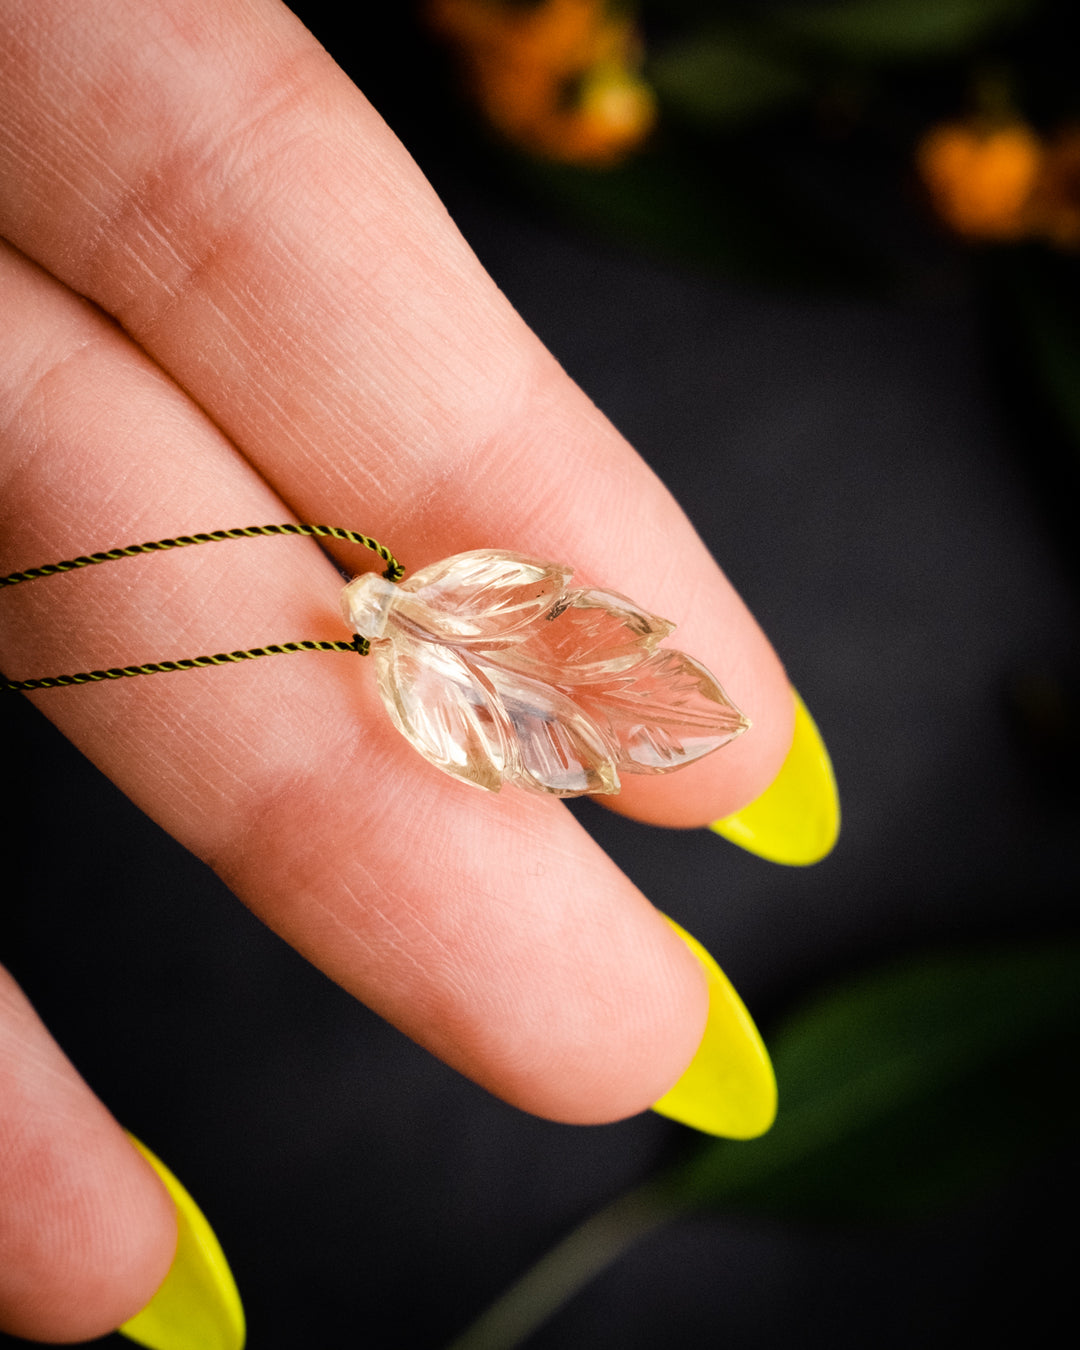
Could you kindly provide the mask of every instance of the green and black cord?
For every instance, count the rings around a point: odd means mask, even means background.
[[[387,548],[368,536],[339,527],[287,523],[220,530],[159,540],[112,549],[30,569],[0,577],[0,588],[139,555],[212,542],[260,536],[285,535],[335,538],[360,545],[376,553],[387,565],[383,575],[389,581],[398,582],[404,574],[404,567]],[[357,634],[349,641],[302,640],[170,661],[155,662],[19,681],[0,681],[0,691],[26,692],[227,664],[272,655],[314,651],[354,651],[365,656],[369,649],[369,640]]]

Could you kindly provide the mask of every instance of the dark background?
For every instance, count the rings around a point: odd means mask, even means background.
[[[903,282],[873,297],[777,288],[700,272],[573,231],[509,188],[444,108],[440,62],[416,42],[404,13],[359,36],[325,4],[293,5],[403,137],[496,281],[569,371],[668,483],[775,643],[825,735],[840,783],[845,823],[835,855],[811,870],[785,870],[744,854],[707,832],[669,833],[634,825],[587,804],[574,809],[637,884],[714,951],[764,1028],[815,987],[909,951],[1014,942],[1068,933],[1080,869],[1075,776],[1076,556],[1043,455],[1056,428],[1023,416],[999,376],[1000,346],[963,257],[915,223],[891,222],[889,246],[907,253]],[[686,1130],[651,1115],[601,1129],[562,1127],[517,1114],[437,1063],[317,974],[235,902],[211,874],[141,816],[23,701],[1,707],[9,830],[4,956],[53,1032],[109,1108],[178,1173],[219,1234],[247,1306],[252,1350],[305,1346],[440,1347],[571,1226],[682,1145]],[[684,1221],[642,1243],[533,1338],[535,1347],[599,1347],[952,1346],[959,1331],[988,1345],[1041,1341],[1065,1312],[1065,1253],[1053,1228],[1072,1217],[1076,1175],[1068,1158],[1051,1157],[944,1217],[900,1226],[813,1226],[719,1215]]]

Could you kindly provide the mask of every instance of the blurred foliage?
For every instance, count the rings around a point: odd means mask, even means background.
[[[1080,247],[1080,145],[1073,136],[1080,100],[1073,64],[1064,59],[1072,16],[1068,5],[1036,0],[821,0],[770,4],[706,0],[427,0],[421,11],[456,54],[464,90],[504,147],[521,152],[511,171],[531,191],[623,239],[769,279],[850,279],[836,257],[845,250],[866,253],[868,192],[893,195],[895,209],[917,221],[936,211],[944,225],[972,238],[998,238],[993,199],[1002,193],[1014,218],[1018,192],[1033,207],[1007,237],[1046,237],[1062,248]],[[1008,150],[1019,135],[1028,149],[1027,160]],[[838,189],[822,192],[822,178]]]
[[[1080,495],[1080,86],[1076,73],[1075,6],[1065,0],[568,0],[423,0],[418,11],[454,53],[449,65],[473,110],[473,147],[520,194],[619,243],[766,285],[931,299],[942,288],[966,288],[996,320],[986,328],[987,348],[1005,400],[1012,385],[1041,436],[1045,499],[1068,498],[1074,515]],[[1080,538],[1073,528],[1058,529],[1063,551],[1080,576]],[[505,112],[528,84],[524,135]],[[501,71],[499,115],[485,94]],[[504,78],[510,70],[532,69],[530,81]]]
[[[872,77],[874,68],[945,57],[984,37],[1029,7],[1030,0],[852,0],[847,4],[744,6],[704,3],[673,8],[696,11],[696,23],[661,45],[647,69],[668,107],[707,127],[726,131],[801,100],[810,100],[828,92],[831,83],[855,76]],[[644,13],[663,13],[669,6],[645,4]]]
[[[773,1131],[750,1147],[724,1141],[706,1145],[657,1180],[663,1192],[681,1209],[713,1206],[812,1218],[912,1218],[956,1202],[1005,1174],[1037,1150],[1063,1143],[1080,1124],[1080,1088],[1066,1066],[1075,1063],[1080,1033],[1080,950],[1067,946],[1025,951],[927,957],[859,978],[814,998],[775,1033],[771,1043],[783,1108]]]
[[[689,1152],[590,1218],[529,1272],[456,1342],[453,1350],[503,1350],[521,1343],[583,1286],[642,1236],[676,1219],[704,1211],[768,1215],[805,1221],[906,1221],[940,1214],[1029,1167],[1071,1140],[1080,1124],[1080,1091],[1074,1070],[1080,1038],[1080,947],[1067,943],[1024,950],[940,954],[914,958],[836,986],[811,998],[770,1036],[780,1092],[780,1114],[770,1134],[750,1142],[696,1140]]]
[[[667,44],[650,64],[650,75],[667,107],[686,119],[720,130],[730,130],[808,95],[812,87],[807,72],[781,52],[754,41],[736,28],[720,29],[710,27],[696,35],[679,39]]]
[[[1031,362],[1031,371],[1070,437],[1080,446],[1080,329],[1076,323],[1080,310],[1080,268],[1064,268],[1044,250],[1011,250],[998,260],[994,280],[1009,308],[1009,317]]]
[[[849,0],[845,3],[794,4],[756,8],[777,33],[817,55],[839,61],[871,63],[919,60],[963,51],[1006,23],[1016,21],[1032,8],[1037,0]],[[711,12],[722,6],[702,2],[700,11]]]

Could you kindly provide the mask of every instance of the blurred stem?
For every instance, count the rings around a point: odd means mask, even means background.
[[[1080,388],[1076,379],[1080,366],[1080,339],[1077,335],[1075,313],[1062,309],[1063,293],[1069,300],[1075,296],[1077,288],[1067,286],[1073,274],[1064,266],[1056,277],[1053,262],[1028,252],[1013,261],[1007,277],[1018,316],[1024,326],[1034,361],[1035,374],[1051,400],[1064,427],[1074,442],[1074,447],[1080,449]]]
[[[1075,525],[1080,502],[1080,337],[1075,320],[1080,299],[1080,274],[1075,259],[1056,256],[1047,249],[1032,247],[998,251],[991,259],[988,288],[1003,393],[1026,468],[1054,534],[1061,556],[1075,583],[1080,579],[1080,541]]]
[[[521,1345],[569,1300],[640,1239],[663,1226],[683,1212],[683,1206],[673,1203],[655,1184],[646,1183],[621,1195],[585,1220],[533,1266],[453,1342],[446,1350],[508,1350]]]

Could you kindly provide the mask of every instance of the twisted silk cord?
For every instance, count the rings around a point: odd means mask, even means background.
[[[117,548],[38,567],[0,577],[0,588],[142,554],[227,540],[276,535],[333,538],[360,545],[376,553],[387,564],[383,577],[395,583],[404,575],[404,567],[387,548],[368,536],[334,526],[285,523],[229,529],[176,537]],[[354,651],[361,655],[368,655],[369,640],[357,634],[349,641],[303,640],[177,660],[157,662],[20,681],[0,681],[0,692],[26,692],[227,664],[273,655],[313,651]]]

